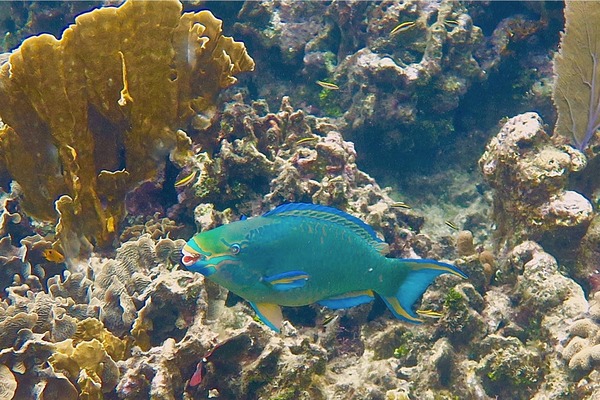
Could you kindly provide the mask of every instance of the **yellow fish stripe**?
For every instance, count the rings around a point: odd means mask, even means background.
[[[453,274],[453,275],[462,277],[463,278],[468,278],[460,271],[452,266],[447,266],[443,264],[439,263],[419,262],[420,263],[414,262],[406,262],[411,266],[412,270],[435,270],[442,271]]]
[[[417,323],[423,322],[423,319],[414,317],[407,312],[400,304],[397,298],[393,296],[382,296],[382,297],[393,312],[397,317],[399,316],[409,321]]]
[[[337,300],[355,297],[364,296],[374,297],[374,292],[371,290],[366,290],[354,291],[345,293],[345,294],[328,298],[328,300]]]
[[[397,33],[406,31],[410,29],[415,26],[415,22],[413,21],[408,21],[401,23],[394,28],[390,33],[390,35],[393,35]]]
[[[281,308],[277,304],[269,303],[256,303],[250,302],[250,304],[253,308],[261,320],[269,327],[275,331],[279,333],[283,322],[283,318]]]
[[[440,318],[444,315],[442,313],[431,310],[418,310],[416,311],[418,315],[433,318]]]
[[[445,225],[446,225],[452,229],[455,230],[459,230],[459,228],[452,222],[448,220],[446,222],[445,220]]]
[[[323,88],[331,90],[338,90],[340,89],[339,86],[334,83],[332,83],[324,81],[319,81],[320,80],[316,81],[316,83]]]
[[[320,138],[316,137],[305,137],[307,138],[303,138],[297,141],[296,140],[296,145],[298,145],[306,142],[315,141],[316,141]]]
[[[308,279],[311,277],[307,274],[302,274],[304,275],[299,275],[292,277],[283,278],[269,282],[270,283],[274,285],[279,284],[285,284],[294,282],[300,279]]]
[[[411,209],[411,206],[403,202],[399,201],[400,202],[394,202],[391,204],[391,208],[392,207],[398,208]]]
[[[190,174],[175,182],[174,187],[179,187],[187,185],[193,181],[197,174],[197,171],[195,170],[190,173]]]

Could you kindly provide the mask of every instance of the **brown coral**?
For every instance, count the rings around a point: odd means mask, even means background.
[[[0,116],[5,124],[0,131],[0,161],[22,188],[25,208],[31,215],[44,220],[53,220],[60,215],[57,233],[67,255],[76,255],[89,250],[89,244],[109,244],[124,214],[124,195],[142,182],[156,177],[169,153],[174,161],[181,163],[189,153],[190,141],[180,128],[191,122],[204,126],[214,111],[215,97],[219,91],[235,82],[234,74],[254,69],[254,65],[243,44],[221,35],[221,22],[208,11],[181,14],[181,4],[175,0],[159,2],[130,0],[117,8],[107,7],[76,17],[76,23],[67,29],[60,40],[46,34],[27,39],[0,69]]]
[[[12,399],[16,390],[17,386],[17,382],[13,374],[7,366],[0,364],[0,399],[4,400],[8,400]]]

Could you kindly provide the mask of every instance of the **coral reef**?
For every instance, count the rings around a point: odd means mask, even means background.
[[[248,106],[240,99],[227,105],[221,118],[220,144],[196,154],[190,164],[191,171],[197,171],[192,182],[180,189],[179,198],[181,205],[189,209],[199,206],[195,213],[197,225],[205,229],[215,226],[214,219],[219,223],[231,221],[231,215],[224,220],[214,214],[214,208],[202,204],[213,203],[216,209],[222,210],[234,206],[239,213],[258,214],[284,202],[309,202],[339,207],[357,215],[373,226],[380,228],[386,240],[395,254],[408,253],[410,247],[406,243],[407,229],[418,232],[424,220],[411,210],[392,206],[394,202],[389,195],[389,189],[381,189],[373,178],[358,169],[356,162],[356,153],[351,142],[345,142],[333,125],[293,108],[285,96],[278,113],[269,113],[265,103],[258,103]]]
[[[452,132],[451,111],[457,107],[459,99],[473,82],[482,79],[485,74],[472,55],[482,35],[463,8],[455,2],[444,2],[433,4],[412,1],[401,3],[389,1],[376,6],[361,3],[303,6],[298,4],[250,3],[239,12],[242,22],[240,32],[258,40],[265,49],[277,47],[282,61],[302,70],[300,74],[309,81],[326,80],[334,82],[341,90],[324,89],[314,97],[313,107],[327,115],[340,118],[344,133],[355,139],[368,140],[368,131],[378,130],[382,133],[377,140],[386,144],[390,153],[396,151],[407,153],[417,148],[422,149],[437,143],[444,136]],[[411,28],[393,35],[389,33],[401,22],[412,22]],[[261,95],[268,98],[272,85],[265,84]],[[342,32],[337,44],[331,38],[334,32]],[[420,112],[431,107],[438,112],[432,114]],[[314,93],[318,85],[305,89]],[[367,15],[366,21],[357,17]]]
[[[576,245],[584,234],[593,216],[592,206],[586,198],[577,192],[566,190],[567,181],[571,173],[582,170],[586,165],[586,158],[581,152],[569,146],[554,144],[544,129],[542,120],[536,113],[527,113],[509,119],[487,146],[485,152],[479,160],[479,165],[486,181],[495,190],[493,216],[498,228],[497,235],[500,240],[505,240],[508,247],[526,239],[539,241],[548,251],[562,258],[573,257],[568,251],[578,248]]]
[[[63,277],[55,275],[42,280],[35,275],[26,276],[14,283],[5,283],[8,299],[0,303],[0,348],[0,363],[19,373],[18,398],[32,398],[44,392],[47,397],[64,389],[67,398],[97,398],[114,390],[120,377],[117,362],[130,357],[132,344],[147,349],[153,344],[161,343],[168,337],[180,338],[196,315],[201,316],[203,293],[202,278],[185,271],[172,271],[172,254],[180,252],[183,240],[159,239],[154,241],[147,235],[124,244],[117,250],[115,259],[92,258],[86,271],[72,273],[64,270]]]
[[[447,148],[449,138],[469,137],[464,143],[474,151],[473,138],[481,145],[487,139],[482,133],[494,126],[500,117],[530,110],[533,103],[550,119],[554,117],[551,99],[552,64],[546,47],[557,44],[562,22],[562,14],[557,6],[529,7],[522,3],[513,3],[513,11],[495,10],[496,4],[460,3],[452,1],[426,2],[413,0],[400,2],[365,3],[360,1],[327,3],[277,2],[244,3],[237,16],[236,30],[254,44],[253,55],[264,68],[256,79],[259,95],[273,106],[284,95],[288,95],[287,80],[292,78],[295,90],[304,101],[298,105],[307,112],[336,118],[344,138],[356,141],[365,165],[384,168],[392,163],[429,168],[428,158]],[[340,90],[318,87],[317,81],[333,82]],[[466,98],[473,106],[460,106]],[[285,70],[285,80],[281,74],[281,67]],[[493,90],[494,96],[484,95]]]
[[[96,1],[66,2],[58,4],[41,1],[33,1],[29,2],[7,2],[0,4],[0,25],[5,31],[1,41],[0,51],[9,51],[16,47],[27,37],[42,32],[47,32],[57,36],[61,33],[65,26],[79,14],[92,8],[101,6],[104,2]]]
[[[442,2],[435,6],[417,2],[397,3],[390,2],[372,10],[367,29],[371,34],[367,41],[366,46],[343,60],[333,74],[333,79],[344,88],[336,98],[340,108],[346,111],[343,118],[351,127],[352,137],[367,137],[372,129],[379,129],[387,133],[377,139],[397,151],[420,150],[434,146],[453,131],[451,111],[457,108],[459,100],[466,92],[472,83],[484,78],[484,71],[472,55],[482,37],[481,30],[474,25],[470,17],[457,2]],[[393,34],[389,33],[401,22],[410,23],[410,29]],[[424,109],[435,112],[428,112],[429,117],[422,118]],[[444,68],[450,64],[453,68]]]
[[[584,154],[547,135],[541,118],[531,112],[506,120],[479,163],[491,191],[465,174],[449,171],[444,178],[413,177],[414,195],[425,185],[439,186],[428,194],[441,204],[436,208],[422,208],[403,191],[397,199],[366,172],[351,138],[377,144],[378,153],[436,148],[459,121],[487,111],[466,110],[461,104],[473,87],[514,66],[505,60],[524,54],[518,45],[538,49],[546,20],[508,12],[481,16],[502,4],[406,1],[310,3],[284,1],[204,6],[223,10],[234,31],[257,52],[262,72],[240,92],[220,91],[234,82],[233,74],[253,68],[242,44],[220,35],[220,22],[206,11],[182,14],[180,4],[130,1],[118,8],[108,7],[81,16],[59,41],[46,36],[30,39],[1,68],[2,165],[0,187],[0,398],[123,399],[173,398],[368,399],[589,399],[600,394],[600,279],[594,271],[599,259],[598,219],[586,197],[598,186],[591,173]],[[285,309],[282,334],[276,334],[255,320],[250,306],[202,276],[180,269],[180,248],[196,229],[206,230],[295,201],[333,205],[367,221],[389,245],[394,257],[424,257],[450,260],[470,276],[464,281],[442,275],[424,294],[418,309],[425,323],[410,326],[393,318],[380,300],[349,309],[331,310],[316,305]],[[526,87],[546,73],[548,48],[536,64],[529,56],[520,61],[538,72],[511,84]],[[44,174],[33,174],[22,154],[32,146],[40,150],[35,159]],[[108,42],[73,50],[99,31],[110,33]],[[483,140],[484,122],[476,135],[465,122],[463,141]],[[480,205],[493,200],[494,208],[490,219]],[[273,76],[283,69],[295,87]],[[107,245],[88,257],[89,243]],[[464,153],[447,152],[446,157],[464,161]],[[53,221],[60,213],[58,244]],[[316,86],[316,80],[334,83],[329,88]],[[457,205],[469,211],[459,215],[452,210]],[[29,113],[24,117],[14,111],[19,106]],[[27,212],[50,221],[32,220]],[[43,48],[45,66],[37,57]],[[454,188],[443,187],[450,177]],[[573,278],[588,283],[584,289]]]
[[[100,321],[93,319],[87,319],[78,323],[77,330],[72,337],[54,345],[55,353],[47,360],[54,370],[63,373],[80,388],[80,398],[85,399],[102,398],[102,393],[109,392],[115,388],[119,375],[118,369],[115,361],[125,358],[127,351],[127,342],[119,339],[106,330]]]
[[[181,4],[177,1],[156,3],[131,0],[118,8],[106,7],[77,17],[76,23],[66,30],[60,40],[46,34],[27,39],[11,56],[0,72],[0,116],[5,124],[0,133],[3,166],[20,185],[23,192],[23,206],[30,216],[52,221],[58,216],[57,234],[63,251],[69,257],[85,254],[90,244],[110,245],[123,216],[125,195],[146,180],[157,179],[168,155],[177,163],[183,164],[190,152],[189,139],[179,128],[208,124],[215,109],[215,98],[219,91],[235,82],[233,75],[253,69],[254,65],[243,44],[221,35],[221,22],[208,11],[181,15]],[[34,153],[27,152],[32,146],[40,150]]]
[[[600,325],[600,305],[598,291],[590,297],[589,310],[585,317],[577,320],[569,327],[568,338],[565,342],[565,346],[561,350],[563,356],[568,363],[568,366],[571,372],[575,376],[581,396],[590,396],[600,391],[600,381],[597,372],[597,367],[600,362]]]

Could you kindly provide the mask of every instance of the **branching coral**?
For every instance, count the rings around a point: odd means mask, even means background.
[[[221,22],[208,11],[181,14],[181,4],[175,0],[160,2],[130,0],[118,8],[107,7],[76,17],[76,23],[67,29],[60,40],[46,34],[27,39],[0,69],[0,116],[5,124],[0,132],[0,161],[22,188],[25,208],[30,215],[48,221],[60,217],[57,234],[65,252],[71,256],[84,252],[92,244],[104,245],[110,243],[123,216],[125,195],[144,181],[158,177],[167,155],[180,164],[190,153],[190,140],[181,129],[191,123],[205,127],[214,112],[216,97],[220,90],[233,84],[236,80],[233,75],[254,69],[254,65],[243,44],[221,34]]]

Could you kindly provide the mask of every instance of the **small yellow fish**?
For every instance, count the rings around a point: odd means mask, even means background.
[[[454,223],[448,220],[446,220],[445,223],[445,225],[449,227],[454,230],[457,230],[458,232],[459,229]]]
[[[409,209],[413,208],[411,206],[403,202],[399,201],[400,202],[393,202],[391,205],[391,207],[400,208]]]
[[[114,216],[111,216],[107,218],[106,223],[107,232],[112,233],[116,231],[116,225]]]
[[[394,28],[390,33],[390,35],[393,35],[397,33],[407,31],[416,25],[414,21],[407,21],[402,23],[401,23]]]
[[[416,310],[417,314],[424,317],[436,318],[440,318],[444,315],[442,313],[431,310]]]
[[[197,175],[197,171],[195,170],[189,174],[181,179],[175,182],[174,187],[180,187],[185,186],[192,182],[196,176]]]
[[[445,24],[448,26],[457,26],[459,25],[458,21],[452,20],[445,20],[444,23]]]
[[[63,254],[62,254],[57,250],[50,248],[48,248],[42,252],[43,257],[48,261],[55,263],[61,263],[65,261],[65,258]]]
[[[334,83],[332,83],[324,81],[317,80],[316,83],[323,88],[331,90],[338,90],[340,89],[339,86]]]
[[[297,141],[296,140],[296,145],[297,145],[308,142],[312,141],[316,141],[320,138],[316,137],[305,137],[307,138],[303,138]]]

